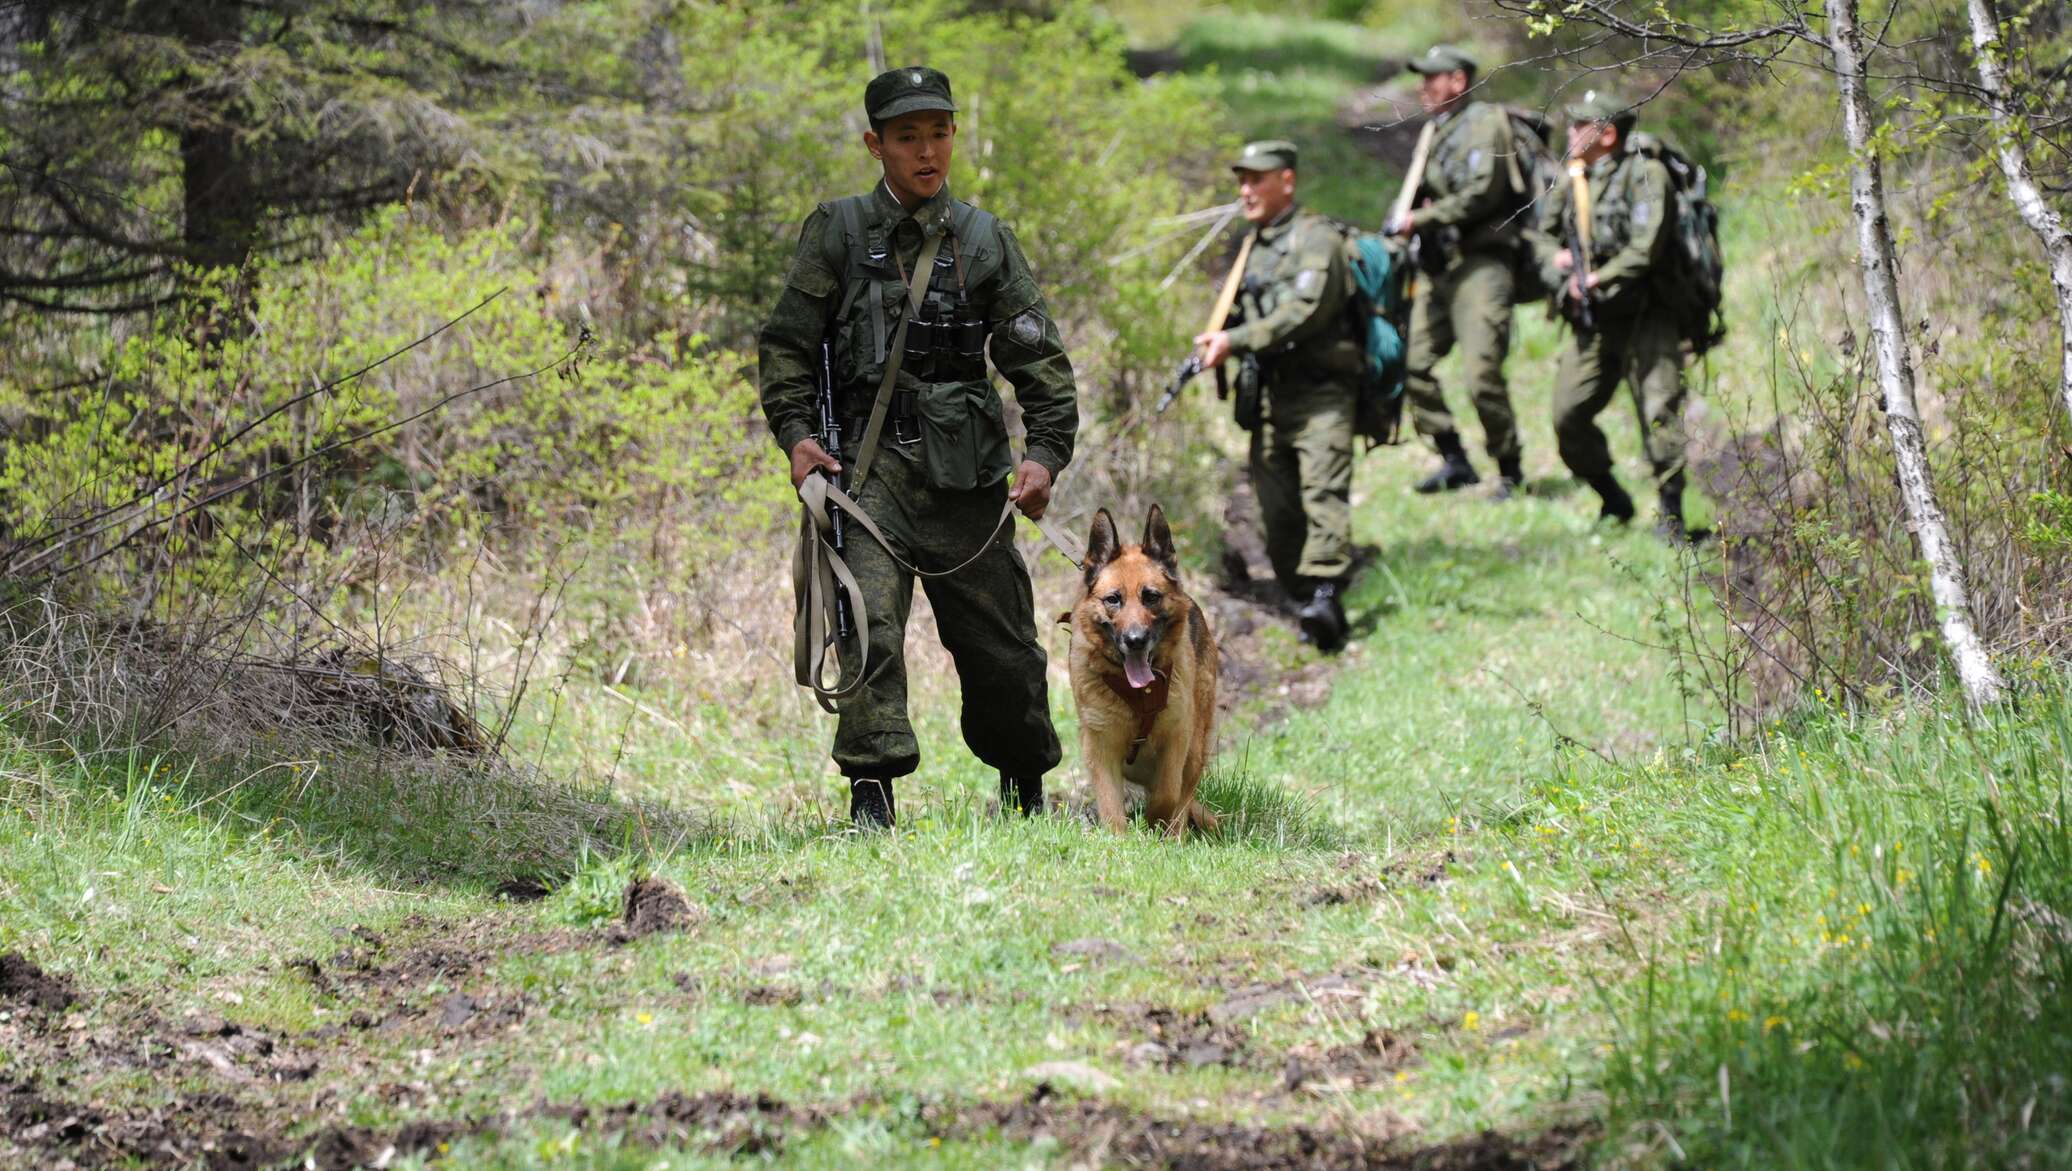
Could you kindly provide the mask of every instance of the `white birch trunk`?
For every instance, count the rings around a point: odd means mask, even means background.
[[[2008,186],[2009,195],[2024,222],[2038,237],[2048,257],[2059,309],[2061,332],[2061,362],[2060,393],[2068,418],[2072,421],[2072,235],[2060,213],[2045,200],[2034,178],[2022,136],[2023,129],[2015,114],[2000,54],[1999,16],[1994,0],[1967,0],[1979,75],[1996,131],[1998,161]]]
[[[1840,94],[1845,136],[1851,156],[1851,203],[1858,234],[1860,263],[1887,422],[1905,509],[1922,557],[1928,565],[1940,628],[1970,705],[1977,709],[2000,700],[2005,687],[1975,631],[1963,568],[1948,535],[1947,523],[1934,494],[1896,278],[1896,265],[1879,160],[1871,142],[1874,131],[1857,20],[1857,0],[1826,0],[1829,38]]]

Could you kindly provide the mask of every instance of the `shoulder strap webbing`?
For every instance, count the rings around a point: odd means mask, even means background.
[[[827,254],[827,258],[832,268],[840,274],[840,287],[836,301],[834,322],[843,323],[848,320],[860,293],[862,282],[855,279],[857,270],[856,257],[863,244],[863,229],[861,223],[861,205],[866,197],[851,196],[835,200],[833,206],[842,230],[840,255]]]
[[[934,267],[934,259],[942,244],[944,233],[937,233],[925,239],[908,284],[908,307],[902,314],[889,345],[878,390],[861,442],[850,492],[860,496],[874,457],[904,354],[904,341],[911,319],[920,311]]]

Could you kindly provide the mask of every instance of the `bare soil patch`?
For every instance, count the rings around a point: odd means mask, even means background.
[[[676,888],[664,880],[648,876],[630,883],[624,892],[621,922],[608,933],[611,943],[622,943],[654,934],[687,930],[703,921],[705,910],[693,904]]]
[[[1421,1062],[1416,1046],[1404,1037],[1385,1029],[1369,1029],[1358,1043],[1321,1049],[1305,1046],[1290,1050],[1283,1073],[1283,1088],[1291,1093],[1310,1086],[1338,1089],[1363,1087],[1381,1083],[1397,1072]]]
[[[1509,1136],[1491,1132],[1435,1146],[1407,1149],[1391,1138],[1309,1126],[1257,1127],[1234,1123],[1162,1118],[1099,1102],[1064,1098],[1048,1085],[1040,1085],[1022,1100],[1008,1103],[984,1103],[964,1108],[924,1107],[923,1120],[939,1137],[975,1137],[998,1134],[1014,1139],[1052,1138],[1088,1163],[1192,1171],[1378,1171],[1552,1171],[1579,1166],[1586,1129],[1566,1126],[1527,1136]]]
[[[1096,1007],[1090,1015],[1095,1019],[1126,1034],[1122,1054],[1130,1065],[1170,1070],[1248,1064],[1248,1038],[1244,1033],[1212,1019],[1207,1011],[1185,1012],[1167,1006],[1141,1003]]]
[[[48,974],[19,952],[0,953],[0,1004],[51,1012],[61,1012],[72,1004],[76,997],[69,980]]]

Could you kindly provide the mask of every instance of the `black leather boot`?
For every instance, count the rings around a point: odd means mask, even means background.
[[[1631,521],[1636,513],[1635,505],[1631,497],[1612,474],[1608,472],[1586,481],[1600,496],[1602,501],[1599,516],[1599,520],[1610,520],[1622,525]]]
[[[1421,494],[1432,494],[1445,491],[1451,491],[1479,483],[1479,477],[1469,461],[1457,432],[1446,432],[1434,437],[1434,442],[1442,459],[1442,465],[1423,480],[1417,483],[1414,490]]]
[[[1304,640],[1325,652],[1336,652],[1344,645],[1348,624],[1339,596],[1341,583],[1333,578],[1316,581],[1310,598],[1299,609],[1298,616]]]
[[[896,824],[896,809],[893,794],[893,783],[890,779],[851,778],[850,820],[857,828],[868,830],[889,829]]]
[[[1659,494],[1659,515],[1655,527],[1656,536],[1673,545],[1685,545],[1691,542],[1683,519],[1682,496],[1681,484],[1661,488]]]
[[[1044,789],[1042,777],[1026,778],[1012,777],[1002,772],[1000,776],[1000,807],[1003,815],[1011,812],[1019,812],[1024,816],[1033,816],[1042,812],[1044,808]]]
[[[1490,495],[1492,501],[1501,502],[1510,500],[1522,490],[1524,482],[1521,459],[1515,457],[1499,462],[1499,480]]]

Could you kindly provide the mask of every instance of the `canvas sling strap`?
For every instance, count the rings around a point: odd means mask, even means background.
[[[989,552],[1002,529],[1012,523],[1013,500],[1004,501],[1000,516],[971,556],[946,570],[926,571],[906,561],[854,498],[861,495],[892,398],[910,319],[920,309],[944,234],[927,237],[908,281],[908,307],[898,324],[888,350],[885,368],[855,463],[851,491],[845,491],[826,475],[808,475],[798,489],[802,503],[801,526],[792,564],[795,599],[794,646],[795,680],[810,689],[824,710],[835,713],[838,701],[861,690],[869,665],[867,609],[859,583],[833,545],[831,508],[838,508],[904,570],[919,577],[947,577],[964,569]],[[827,679],[827,652],[836,640],[835,614],[838,596],[847,601],[853,633],[854,665],[841,656],[835,680]],[[1078,567],[1082,562],[1046,523],[1035,522],[1047,540]]]

